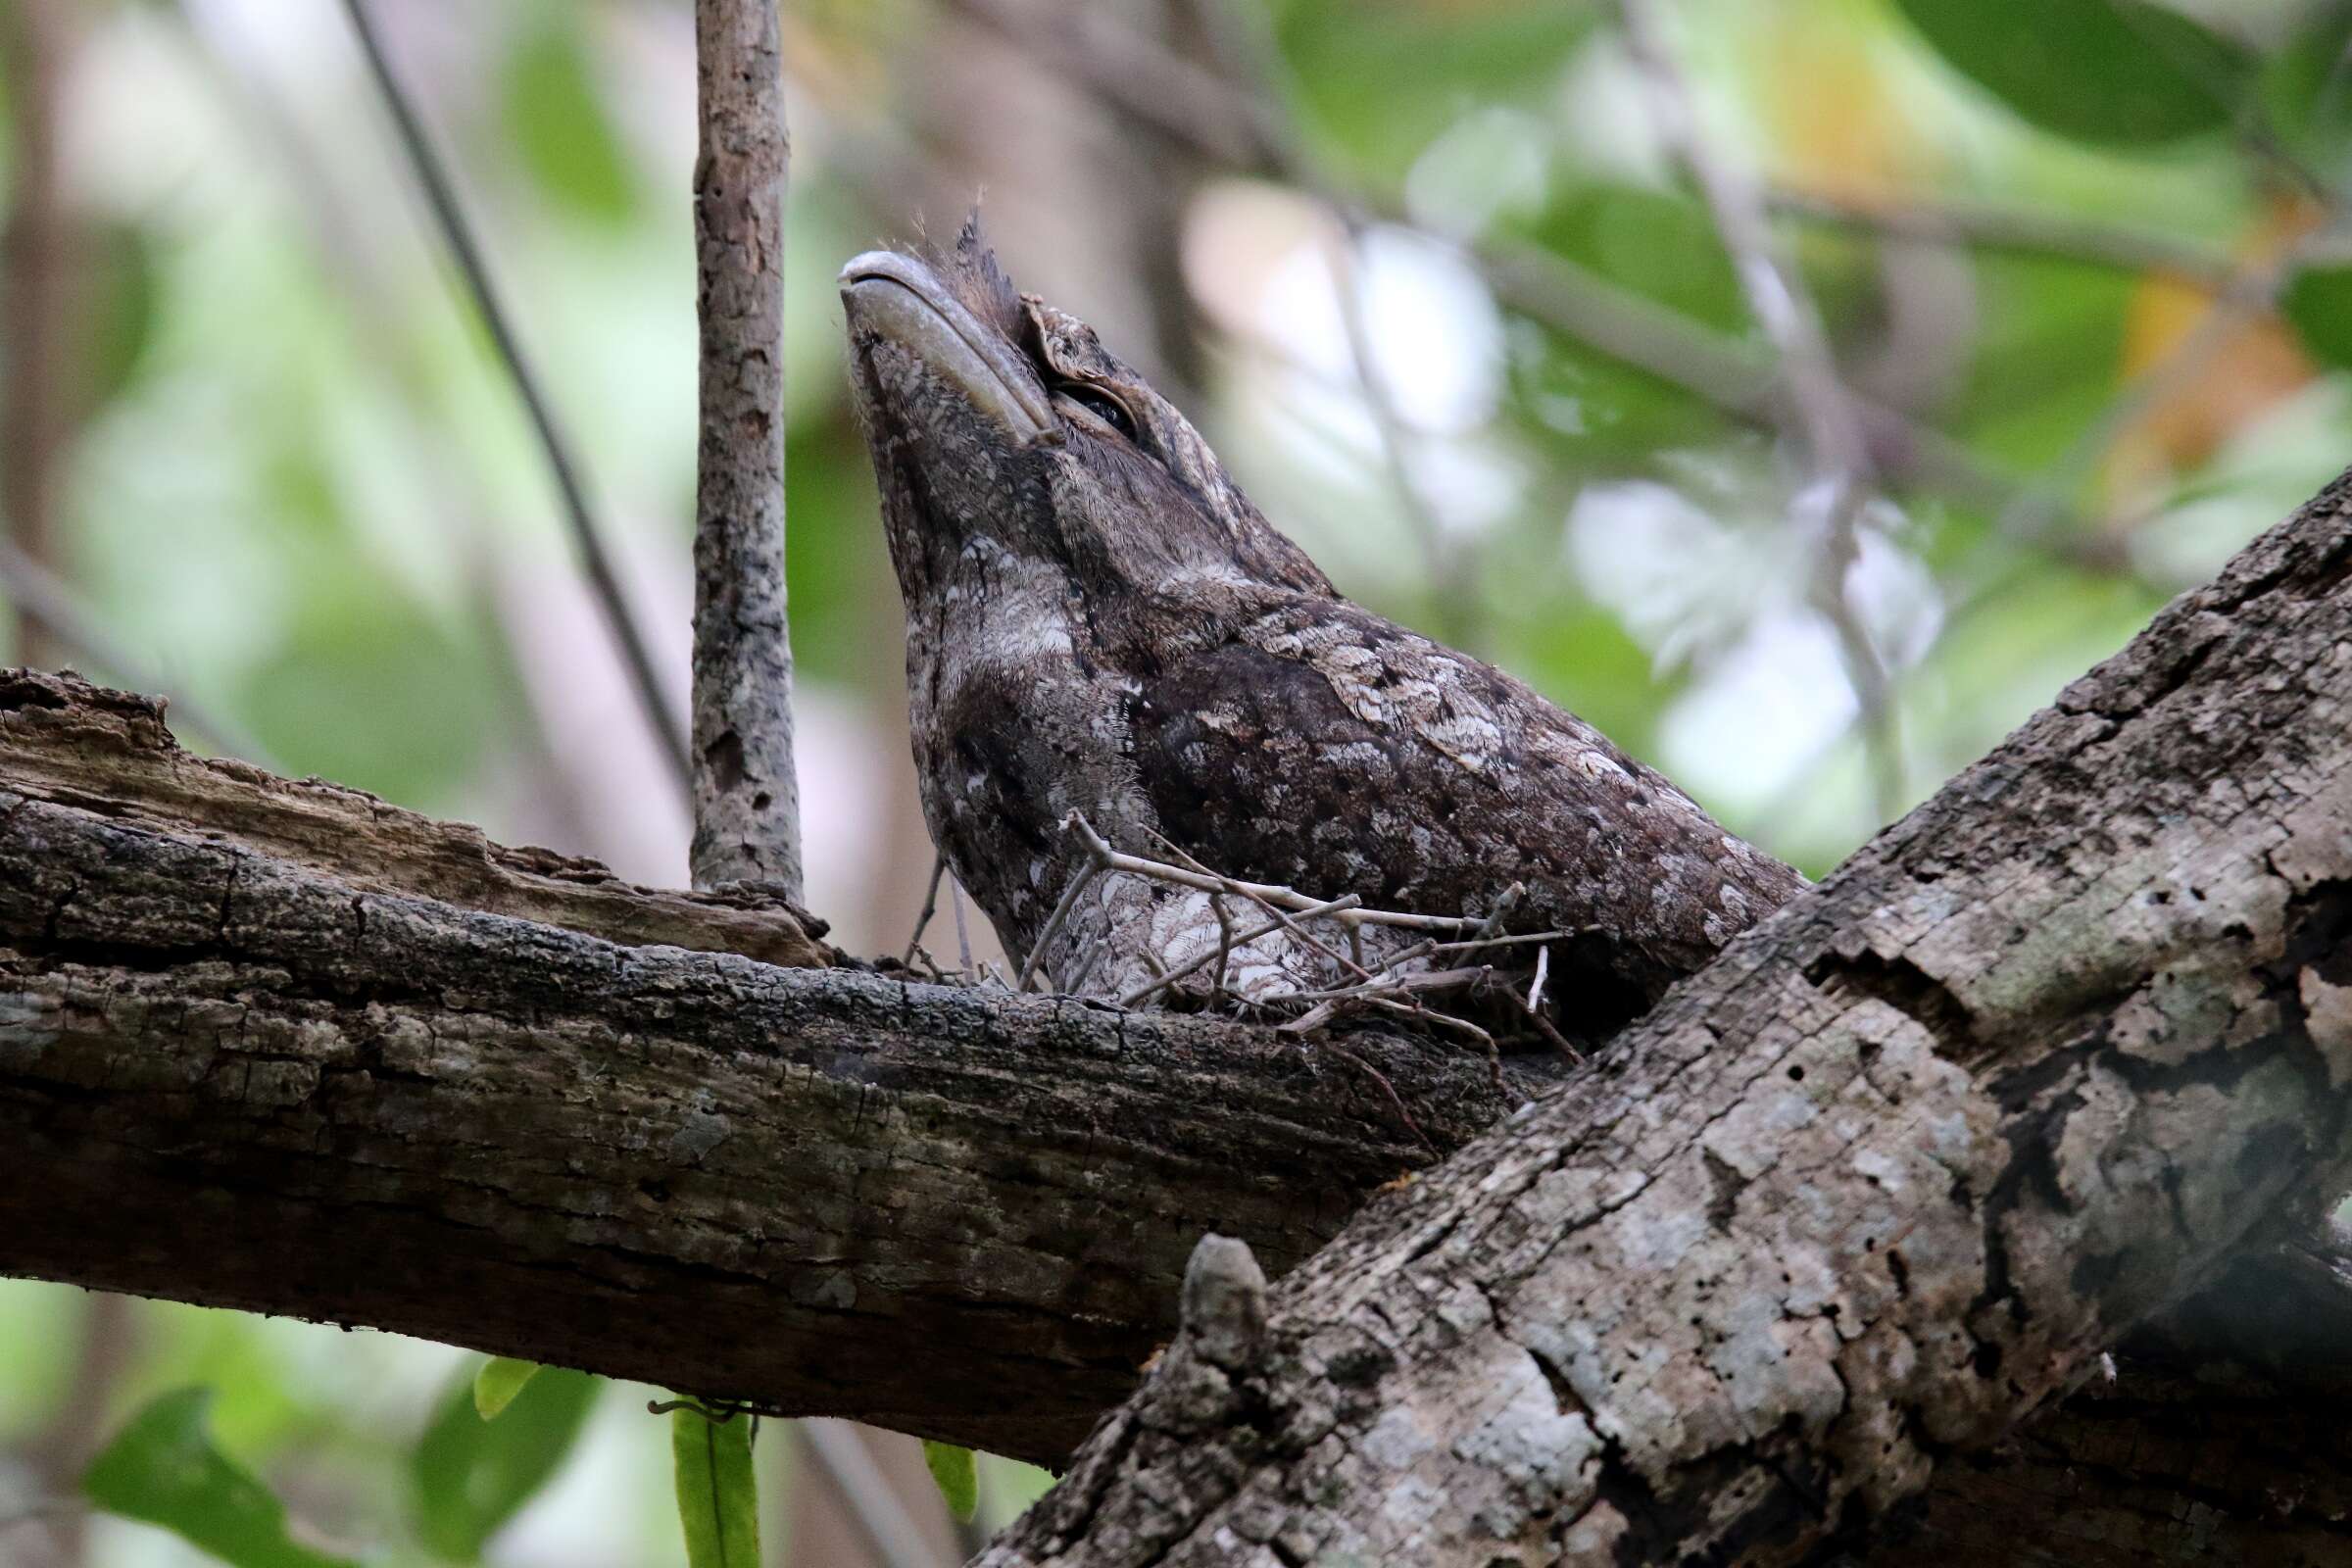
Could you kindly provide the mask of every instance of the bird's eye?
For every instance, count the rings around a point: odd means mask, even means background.
[[[1061,389],[1065,395],[1130,440],[1136,439],[1136,427],[1132,416],[1118,399],[1095,387],[1073,382]]]

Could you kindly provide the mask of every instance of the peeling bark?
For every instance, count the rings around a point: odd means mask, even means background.
[[[0,668],[0,788],[181,834],[228,838],[268,856],[341,879],[361,891],[412,893],[490,913],[548,923],[627,946],[668,944],[697,951],[731,952],[784,966],[827,966],[840,956],[820,942],[826,927],[755,888],[692,894],[643,888],[619,881],[600,863],[534,848],[498,846],[471,824],[437,821],[388,804],[368,793],[316,779],[286,780],[235,760],[199,758],[179,748],[165,723],[165,704],[154,699],[95,687],[74,677]]]
[[[1592,1070],[1367,1213],[1277,1289],[1263,1353],[1214,1380],[1158,1374],[1081,1449],[1069,1478],[980,1560],[997,1568],[1035,1564],[1788,1562],[1889,1518],[1948,1456],[1986,1448],[2096,1368],[2098,1354],[2262,1225],[2316,1214],[2352,1172],[2352,739],[2347,481],[2341,480],[1941,792],[1668,997]]]

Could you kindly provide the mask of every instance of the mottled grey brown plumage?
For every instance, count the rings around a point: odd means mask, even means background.
[[[969,224],[952,252],[867,252],[842,273],[856,401],[876,468],[892,556],[905,602],[913,748],[928,824],[949,864],[1017,956],[1030,950],[1081,858],[1058,826],[1076,808],[1117,849],[1162,860],[1171,845],[1221,874],[1430,914],[1485,914],[1514,882],[1525,886],[1506,928],[1584,932],[1554,948],[1550,996],[1565,1029],[1585,1039],[1605,1035],[1802,885],[1795,872],[1727,833],[1674,786],[1520,681],[1354,606],[1248,502],[1191,424],[1073,318],[1014,289]],[[1042,959],[1057,989],[1111,997],[1219,942],[1207,897],[1130,876],[1104,876],[1088,886]],[[1326,957],[1279,933],[1237,955],[1228,988],[1252,996],[1344,980]],[[1403,941],[1374,930],[1376,955]]]

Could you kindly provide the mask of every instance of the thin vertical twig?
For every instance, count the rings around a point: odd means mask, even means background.
[[[1832,487],[1814,598],[1838,638],[1848,679],[1865,721],[1881,820],[1890,819],[1901,804],[1903,783],[1888,673],[1846,586],[1859,552],[1859,517],[1876,482],[1861,416],[1837,368],[1820,312],[1797,270],[1778,252],[1760,183],[1718,153],[1701,132],[1692,96],[1670,47],[1654,0],[1618,0],[1618,11],[1628,51],[1644,81],[1660,132],[1693,181],[1733,264],[1750,310],[1774,347],[1815,466]]]
[[[699,153],[693,179],[697,269],[699,421],[691,762],[694,832],[689,860],[695,888],[758,881],[799,902],[803,883],[786,580],[783,379],[784,198],[789,159],[778,0],[695,0]],[[926,1568],[937,1559],[863,1446],[848,1427],[804,1420],[799,1431],[877,1559],[893,1568]],[[938,862],[909,952],[911,959],[947,868]]]
[[[695,0],[700,154],[695,172],[695,227],[698,278],[700,429],[695,564],[696,587],[692,760],[695,828],[691,859],[695,886],[760,880],[798,902],[803,883],[785,565],[783,316],[784,191],[789,160],[777,0]]]
[[[949,880],[949,894],[957,943],[958,961],[962,973],[969,977],[975,973],[963,896],[959,881],[951,874]]]
[[[948,864],[945,855],[935,855],[934,867],[928,882],[926,894],[902,960],[906,964],[911,965],[921,949],[921,941],[933,918],[941,886],[947,874]]]
[[[367,0],[344,0],[344,6],[368,66],[439,229],[542,448],[583,565],[635,688],[647,721],[684,788],[691,781],[682,729],[668,700],[646,642],[629,608],[587,499],[579,467],[490,276],[487,261],[416,109],[394,74]]]

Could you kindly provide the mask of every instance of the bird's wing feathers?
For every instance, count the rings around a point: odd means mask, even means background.
[[[1623,961],[1666,979],[1691,968],[1798,885],[1794,873],[1729,835],[1674,786],[1517,680],[1341,600],[1298,594],[1243,622],[1231,638],[1170,660],[1138,683],[1129,717],[1139,772],[1166,833],[1225,874],[1287,884],[1321,897],[1356,892],[1369,905],[1453,914],[1489,909],[1513,881],[1525,885],[1525,901],[1509,922],[1514,928],[1609,926]]]

